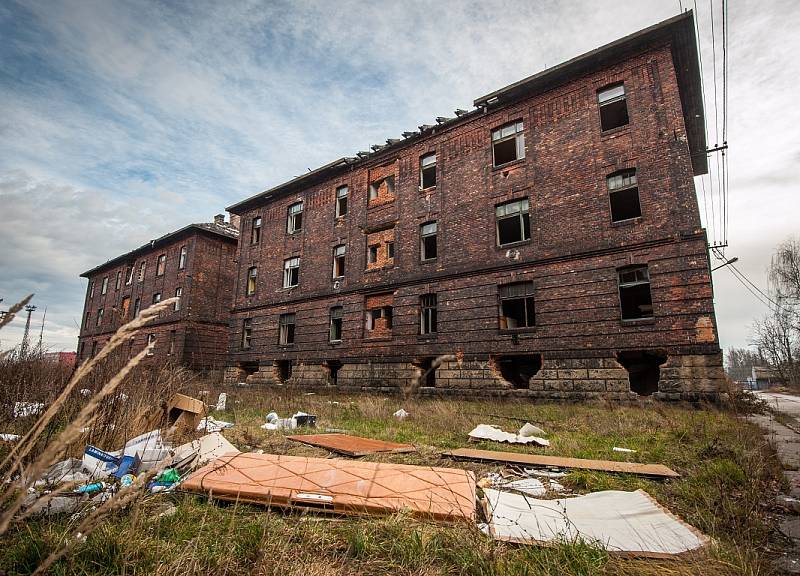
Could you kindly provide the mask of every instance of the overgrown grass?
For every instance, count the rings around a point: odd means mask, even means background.
[[[726,412],[661,405],[633,407],[438,400],[309,395],[282,389],[228,389],[228,410],[214,416],[237,424],[224,434],[241,449],[283,454],[330,456],[325,450],[287,441],[283,432],[269,432],[260,428],[268,411],[276,410],[283,417],[300,410],[318,415],[318,429],[345,429],[354,434],[416,444],[417,453],[368,456],[369,460],[469,468],[480,475],[501,466],[448,460],[440,456],[441,451],[467,445],[466,433],[478,423],[494,423],[513,431],[527,419],[548,431],[551,445],[548,449],[477,443],[477,448],[668,464],[682,475],[681,479],[662,481],[632,476],[575,470],[561,481],[572,494],[607,489],[645,489],[670,510],[715,539],[707,558],[664,561],[618,559],[597,548],[583,543],[565,543],[550,547],[508,545],[490,540],[473,525],[448,525],[416,520],[408,516],[345,518],[273,511],[251,506],[215,504],[190,495],[150,497],[115,515],[51,569],[54,574],[320,574],[553,574],[768,574],[769,549],[781,546],[764,504],[779,490],[780,468],[757,428]],[[76,523],[67,517],[31,520],[12,529],[1,541],[0,569],[9,574],[26,574],[62,543]],[[402,405],[412,416],[401,421],[390,415]],[[614,445],[635,449],[635,454],[612,452]],[[176,514],[159,518],[159,513],[174,505]],[[212,389],[211,402],[220,390]]]

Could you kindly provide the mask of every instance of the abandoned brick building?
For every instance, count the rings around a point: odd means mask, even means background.
[[[715,321],[706,237],[700,219],[693,177],[708,172],[704,122],[693,15],[689,11],[475,100],[475,109],[444,118],[353,157],[341,159],[227,208],[241,218],[226,380],[306,386],[336,386],[344,390],[385,389],[412,385],[420,374],[421,393],[628,399],[647,394],[663,399],[715,398],[723,378]]]
[[[81,274],[88,282],[78,346],[78,362],[94,356],[122,324],[137,316],[140,311],[161,300],[178,296],[180,300],[128,343],[127,355],[137,353],[149,343],[153,343],[151,362],[169,361],[200,370],[222,369],[226,358],[230,304],[230,287],[234,283],[235,272],[231,264],[236,252],[238,229],[218,214],[213,223],[192,224],[157,239]]]

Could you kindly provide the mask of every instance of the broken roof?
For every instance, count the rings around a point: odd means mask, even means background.
[[[438,117],[436,125],[421,125],[417,131],[403,133],[404,139],[388,139],[386,145],[374,145],[372,153],[360,152],[354,157],[343,157],[302,175],[245,199],[226,208],[230,213],[239,214],[253,206],[309,187],[377,157],[385,157],[429,135],[465,123],[486,109],[508,105],[522,98],[547,91],[574,78],[579,77],[659,43],[670,43],[675,67],[694,174],[700,175],[708,172],[706,148],[704,110],[693,12],[689,10],[681,14],[612,42],[474,100],[476,108],[468,112],[457,110],[455,118]]]
[[[239,230],[229,223],[219,224],[212,222],[210,223],[193,223],[177,230],[166,234],[143,245],[131,251],[111,259],[100,265],[80,274],[81,277],[89,277],[100,271],[117,265],[121,263],[134,260],[138,256],[166,243],[177,239],[193,232],[200,232],[213,234],[232,241],[237,241],[239,234]]]

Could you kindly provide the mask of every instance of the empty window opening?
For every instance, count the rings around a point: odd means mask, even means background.
[[[173,311],[177,312],[181,309],[182,287],[178,287],[175,291],[175,296],[177,299],[173,305]]]
[[[288,314],[281,314],[279,321],[279,344],[284,345],[289,345],[295,342],[295,313],[290,313]]]
[[[277,375],[280,382],[285,382],[291,377],[292,373],[292,360],[277,360],[275,364]]]
[[[115,284],[115,290],[119,290],[121,288],[122,280],[122,271],[117,271],[116,275]]]
[[[129,312],[130,304],[130,296],[126,296],[122,298],[121,305],[121,316],[123,320],[127,320]]]
[[[420,297],[420,334],[426,335],[435,334],[437,331],[437,298],[436,294],[425,294]]]
[[[104,310],[105,309],[101,308],[97,310],[96,326],[100,326],[103,322]]]
[[[143,281],[145,277],[146,267],[146,261],[142,261],[140,264],[138,275],[138,281],[141,282]]]
[[[496,218],[497,240],[498,246],[529,240],[530,234],[529,199],[525,199],[509,202],[496,206]]]
[[[338,385],[338,374],[343,365],[342,361],[336,360],[327,360],[326,364],[329,374],[329,380],[331,384],[335,386]]]
[[[90,299],[93,298],[95,286],[95,281],[93,280],[91,280],[89,284],[89,296],[88,296]]]
[[[166,263],[166,254],[162,254],[158,256],[157,263],[156,276],[160,276],[164,275],[165,271]]]
[[[127,268],[126,266],[125,279],[125,285],[131,285],[131,284],[133,280],[133,268],[132,266],[128,266]]]
[[[605,131],[620,127],[629,124],[629,118],[624,84],[621,83],[604,89],[598,92],[598,99],[600,111],[601,126],[601,130]]]
[[[155,293],[154,293],[152,297],[152,304],[156,304],[160,302],[161,300],[161,293],[157,293],[159,292]]]
[[[641,211],[637,180],[636,169],[626,169],[607,176],[607,187],[609,192],[612,220],[614,222],[636,218],[641,216]]]
[[[648,396],[658,391],[658,386],[660,375],[660,366],[667,362],[667,355],[658,352],[636,351],[625,351],[617,354],[617,360],[628,372],[631,391],[641,396]]]
[[[622,320],[632,320],[653,317],[653,308],[648,267],[644,266],[635,266],[618,269],[618,278],[621,315]]]
[[[251,236],[251,244],[256,244],[260,243],[262,221],[261,217],[256,217],[252,219]]]
[[[534,290],[533,282],[519,282],[500,286],[499,294],[500,298],[500,330],[510,330],[535,326],[535,313]]]
[[[528,389],[530,379],[538,373],[542,366],[542,354],[528,354],[526,355],[505,355],[494,358],[494,364],[500,373],[501,377],[512,385],[516,389]]]
[[[345,276],[345,269],[346,245],[340,245],[335,247],[334,247],[333,270],[333,278],[340,278]]]
[[[368,251],[367,260],[368,264],[373,264],[377,262],[379,245],[377,243],[372,245],[368,246]]]
[[[284,261],[284,278],[283,287],[288,288],[297,286],[299,283],[299,277],[300,257],[293,257]]]
[[[148,334],[147,341],[147,355],[152,356],[155,350],[156,338],[155,334],[150,333],[152,334]]]
[[[523,121],[518,121],[506,125],[492,131],[492,140],[493,162],[493,166],[500,166],[525,157],[525,150],[523,126]]]
[[[134,304],[134,309],[133,316],[134,318],[138,317],[141,309],[140,299],[136,297]]]
[[[419,381],[419,385],[423,387],[436,387],[436,368],[433,367],[433,362],[435,361],[435,357],[426,357],[424,358],[415,360],[411,363],[420,370]]]
[[[369,194],[368,198],[370,201],[382,198],[394,198],[394,176],[387,176],[372,182],[369,187]]]
[[[175,347],[176,333],[175,329],[170,331],[170,336],[168,350],[168,355],[172,356],[175,352]]]
[[[243,320],[242,340],[241,344],[241,348],[245,350],[250,349],[252,344],[252,318],[247,318]]]
[[[335,306],[330,309],[330,317],[329,338],[330,342],[340,342],[342,339],[343,315],[343,308],[340,306]]]
[[[393,260],[394,256],[394,250],[395,244],[393,241],[390,241],[386,242],[386,253],[387,261],[392,260]]]
[[[436,153],[431,153],[425,155],[420,158],[420,189],[426,189],[436,186]]]
[[[243,371],[245,375],[245,380],[249,376],[253,375],[259,370],[259,366],[257,362],[239,362],[239,368]]]
[[[257,267],[250,267],[248,270],[246,289],[246,295],[251,295],[255,294],[257,286],[257,280],[258,272]]]
[[[288,215],[287,218],[287,233],[292,234],[302,230],[303,214],[303,202],[298,202],[289,206],[287,210]]]
[[[187,247],[183,245],[180,249],[179,260],[178,265],[178,269],[184,269],[186,265],[187,253]]]
[[[421,225],[420,230],[420,235],[421,239],[420,243],[421,261],[437,259],[437,222],[430,222]]]
[[[101,286],[101,294],[104,295],[107,293],[109,280],[107,276],[103,278]]]
[[[348,186],[342,186],[336,189],[336,198],[335,217],[343,217],[347,214],[348,210],[348,198],[349,190]]]

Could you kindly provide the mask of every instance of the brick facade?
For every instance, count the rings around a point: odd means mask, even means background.
[[[695,99],[700,76],[690,56],[695,44],[690,13],[588,55],[603,65],[572,65],[532,79],[533,88],[510,87],[495,100],[476,101],[477,110],[360,157],[340,161],[228,208],[245,222],[242,238],[250,238],[249,222],[262,219],[261,242],[239,244],[227,380],[338,387],[344,390],[393,389],[410,386],[424,373],[422,393],[502,395],[572,399],[602,397],[624,400],[647,394],[666,399],[716,398],[724,378],[716,330],[706,237],[700,221],[693,176],[705,172],[705,143],[693,119],[703,114]],[[613,222],[607,177],[622,170],[636,170],[640,216]],[[646,265],[652,305],[639,304],[645,318],[623,319],[620,270]],[[611,130],[601,131],[598,94],[604,87],[623,84],[630,123]],[[494,167],[492,134],[496,129],[521,122],[525,157]],[[528,229],[518,241],[501,245],[497,206],[516,201],[527,207]],[[421,260],[421,224],[437,223],[437,257]],[[420,157],[436,154],[436,185],[422,190],[420,184]],[[286,289],[280,279],[285,258],[300,257],[299,285]],[[278,317],[289,312],[296,316],[293,343],[279,345]],[[423,295],[435,295],[436,332],[425,329]],[[303,202],[303,227],[287,234],[287,209]],[[333,277],[333,249],[346,245],[346,275]],[[330,310],[342,307],[342,339],[331,342]],[[348,187],[348,214],[335,218],[336,189]],[[529,292],[531,301],[516,300],[503,307],[504,286]],[[253,295],[246,295],[247,270],[258,268],[258,287]],[[457,357],[428,373],[432,360],[443,354]],[[252,329],[249,348],[241,348],[244,320]]]
[[[137,300],[141,310],[153,304],[155,294],[160,294],[161,301],[173,297],[181,290],[179,310],[169,309],[139,333],[128,345],[128,355],[136,353],[146,345],[149,337],[156,338],[154,353],[148,361],[157,362],[170,361],[200,370],[221,370],[226,359],[230,302],[229,286],[234,284],[235,272],[232,263],[236,250],[238,232],[235,227],[224,223],[218,218],[216,223],[192,225],[167,235],[83,274],[88,283],[78,347],[78,360],[82,361],[99,351],[117,329],[133,317]],[[143,262],[145,269],[140,281],[139,273]],[[101,288],[108,277],[105,295]]]

